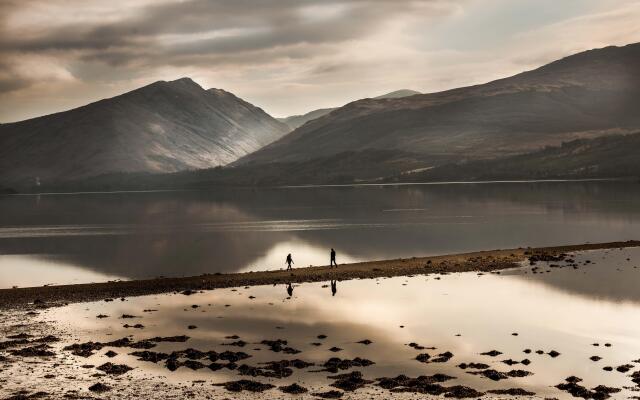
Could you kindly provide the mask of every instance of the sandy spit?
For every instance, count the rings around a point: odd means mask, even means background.
[[[617,242],[571,245],[551,247],[496,250],[434,256],[364,262],[340,265],[336,269],[325,266],[295,268],[291,271],[282,270],[223,274],[207,274],[193,277],[161,278],[142,280],[8,289],[0,289],[0,309],[23,308],[35,302],[50,305],[102,300],[108,298],[118,298],[190,290],[207,290],[232,287],[325,281],[398,276],[438,274],[458,272],[491,272],[520,266],[529,254],[557,254],[576,251],[640,246],[640,241]]]

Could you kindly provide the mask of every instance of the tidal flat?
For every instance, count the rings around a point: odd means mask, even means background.
[[[0,319],[0,398],[284,398],[422,398],[426,395],[454,398],[634,398],[640,394],[640,247],[613,248],[530,254],[513,267],[496,271],[446,272],[304,283],[292,282],[203,290],[199,289],[60,305],[37,300],[24,307],[3,310]]]

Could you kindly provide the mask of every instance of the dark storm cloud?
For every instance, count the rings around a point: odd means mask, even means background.
[[[152,5],[139,9],[118,21],[102,24],[77,22],[48,29],[41,27],[37,29],[18,28],[16,32],[4,31],[0,40],[0,51],[7,53],[33,53],[56,52],[62,57],[66,51],[69,57],[85,57],[115,65],[164,63],[168,65],[184,65],[184,58],[205,63],[214,62],[221,56],[231,56],[243,53],[271,52],[276,48],[278,56],[287,56],[282,47],[309,46],[339,43],[365,35],[394,14],[406,12],[420,5],[434,1],[370,0],[349,1],[341,0],[300,1],[288,0],[274,0],[252,1],[248,0],[218,1],[192,0],[186,2]],[[292,56],[301,56],[300,49],[292,49]],[[13,8],[19,8],[21,3],[13,2]],[[313,56],[313,51],[307,51],[304,56]],[[314,13],[320,14],[316,19]],[[328,16],[321,15],[326,11]]]
[[[573,52],[609,44],[625,44],[638,38],[637,22],[640,10],[637,0],[576,1],[534,0],[283,0],[0,0],[0,122],[13,121],[75,107],[137,88],[157,80],[171,80],[189,75],[204,86],[224,87],[280,116],[303,113],[315,108],[332,106],[375,94],[404,87],[425,91],[441,90],[495,79]],[[563,18],[546,19],[556,9]],[[497,31],[502,32],[500,41],[495,39]]]

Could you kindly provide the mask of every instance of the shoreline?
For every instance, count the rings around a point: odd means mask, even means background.
[[[220,288],[328,281],[335,280],[367,279],[383,277],[440,274],[463,272],[492,272],[517,267],[531,254],[556,254],[577,251],[631,247],[640,247],[640,240],[632,240],[623,242],[591,243],[548,247],[504,249],[401,259],[370,261],[340,265],[336,268],[321,266],[295,268],[291,271],[282,270],[220,274],[207,274],[196,276],[96,283],[4,289],[0,289],[0,310],[23,308],[32,305],[60,306],[69,303],[78,303],[118,298],[184,291],[209,290]]]
[[[511,179],[499,180],[439,181],[391,182],[384,181],[376,182],[375,181],[369,182],[334,184],[314,184],[280,185],[249,186],[245,185],[221,185],[216,187],[235,189],[299,189],[335,187],[357,187],[380,186],[429,186],[452,185],[487,184],[512,184],[545,183],[616,182],[633,182],[637,181],[632,177],[622,176],[620,177],[594,178],[580,178],[572,179],[568,178],[546,179]],[[141,189],[100,190],[72,191],[67,190],[61,191],[55,191],[55,187],[43,192],[31,191],[8,193],[0,193],[0,196],[41,196],[64,195],[83,195],[106,194],[137,194],[171,192],[190,192],[207,191],[213,189],[207,188],[170,187],[153,189]]]

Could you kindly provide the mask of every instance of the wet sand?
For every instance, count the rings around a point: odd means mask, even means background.
[[[146,295],[180,291],[192,291],[247,286],[269,285],[281,283],[296,283],[414,275],[442,274],[458,272],[492,272],[517,267],[530,255],[551,256],[574,251],[636,247],[640,247],[640,241],[596,243],[550,247],[495,250],[458,254],[365,262],[339,265],[336,269],[325,266],[295,268],[291,271],[282,270],[238,273],[230,274],[209,274],[191,277],[169,278],[84,284],[5,289],[0,289],[0,309],[8,309],[23,308],[34,303],[45,303],[50,306],[107,299]]]

